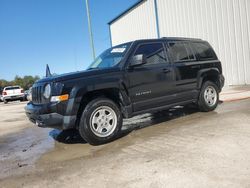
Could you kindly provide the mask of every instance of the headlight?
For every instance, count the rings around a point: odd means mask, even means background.
[[[69,95],[67,94],[63,94],[65,95],[56,96],[52,96],[51,98],[51,102],[58,102],[67,101],[69,99]]]
[[[32,100],[32,93],[29,93],[27,96],[27,100],[31,102]]]
[[[45,88],[44,89],[44,93],[43,94],[46,99],[49,99],[51,95],[51,85],[50,84],[46,84]]]

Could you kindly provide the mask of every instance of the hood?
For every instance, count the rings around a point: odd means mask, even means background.
[[[85,77],[89,77],[96,76],[109,73],[115,72],[119,71],[119,68],[115,67],[117,68],[101,69],[94,69],[82,71],[68,73],[57,75],[53,75],[49,77],[46,77],[37,81],[37,83],[50,82],[59,82],[74,79]]]

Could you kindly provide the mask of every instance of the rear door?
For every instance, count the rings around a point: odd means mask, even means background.
[[[175,86],[174,79],[174,71],[166,55],[164,44],[161,42],[156,42],[152,43],[145,43],[139,44],[134,52],[131,57],[138,55],[144,54],[146,57],[146,64],[135,67],[129,67],[127,71],[127,76],[129,83],[128,91],[132,102],[134,111],[140,111],[165,105],[170,104],[173,98],[171,95],[173,90],[171,89]]]
[[[188,41],[170,41],[167,43],[168,51],[169,55],[174,66],[175,78],[176,88],[175,86],[176,94],[176,100],[179,101],[184,101],[194,99],[198,98],[197,97],[198,92],[197,89],[197,76],[198,72],[200,69],[200,64],[196,61],[196,57]]]

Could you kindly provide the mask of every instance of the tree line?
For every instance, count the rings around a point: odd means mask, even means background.
[[[22,77],[18,76],[15,76],[14,80],[10,81],[4,80],[5,79],[0,79],[0,92],[4,87],[9,86],[13,86],[17,85],[22,87],[24,90],[28,90],[33,85],[35,81],[39,80],[41,78],[38,76],[26,76]]]

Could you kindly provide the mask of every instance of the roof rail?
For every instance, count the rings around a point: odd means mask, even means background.
[[[203,40],[199,38],[195,38],[181,37],[161,37],[161,39],[174,40]]]

